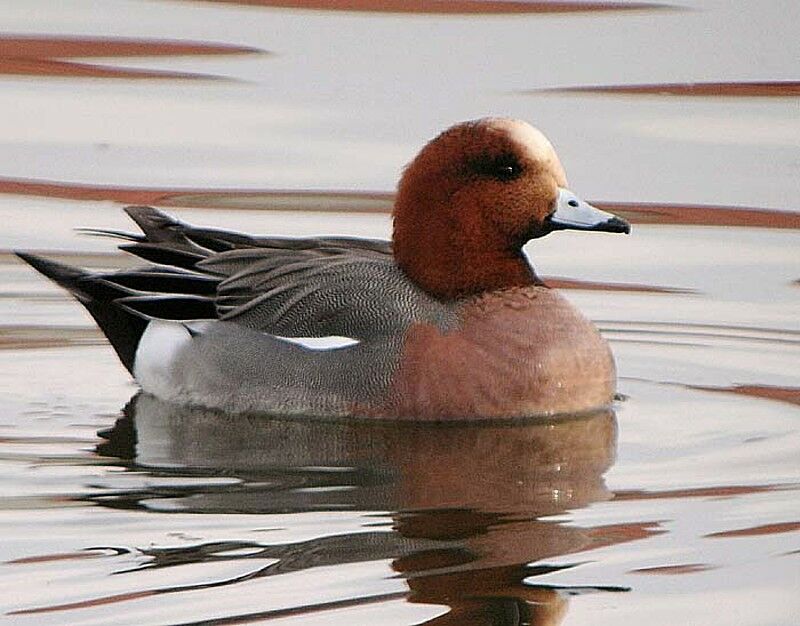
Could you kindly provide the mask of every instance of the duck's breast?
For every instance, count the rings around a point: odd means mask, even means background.
[[[547,415],[578,412],[608,406],[613,399],[616,381],[614,361],[608,345],[591,322],[554,290],[538,286],[493,292],[464,302],[460,309],[458,327],[444,332],[429,324],[414,324],[406,334],[396,370],[382,411],[388,414],[436,419]]]

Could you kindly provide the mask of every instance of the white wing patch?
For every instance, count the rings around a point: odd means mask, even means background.
[[[308,349],[320,351],[346,348],[360,343],[360,341],[354,338],[339,336],[311,337],[288,337],[273,335],[276,339],[304,347]]]

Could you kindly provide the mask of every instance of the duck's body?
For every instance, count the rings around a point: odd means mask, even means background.
[[[563,172],[549,143],[528,125],[507,120],[482,120],[454,127],[429,144],[406,171],[397,199],[394,243],[346,238],[306,239],[262,238],[192,227],[146,206],[127,209],[145,234],[124,236],[132,242],[122,248],[158,265],[132,271],[92,274],[26,254],[22,258],[69,290],[89,309],[143,389],[165,400],[235,411],[330,416],[368,416],[433,419],[523,416],[575,412],[604,407],[614,398],[615,373],[612,353],[593,325],[558,294],[541,283],[519,249],[526,240],[563,227],[624,232],[628,225],[585,204],[573,222],[555,219],[581,202],[566,193]]]

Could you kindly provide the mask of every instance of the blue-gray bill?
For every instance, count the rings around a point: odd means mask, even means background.
[[[555,203],[555,210],[545,221],[545,233],[560,230],[576,230],[621,233],[630,234],[630,226],[628,222],[612,214],[597,208],[576,196],[573,192],[563,188],[559,188],[559,193]]]

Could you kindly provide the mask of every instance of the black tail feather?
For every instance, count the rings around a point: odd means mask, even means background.
[[[17,256],[41,273],[74,295],[84,306],[100,327],[117,353],[124,366],[132,373],[136,349],[148,323],[148,319],[142,315],[118,305],[115,300],[130,295],[131,291],[102,279],[95,279],[90,272],[28,253],[16,252]]]
[[[145,242],[146,238],[144,235],[111,229],[89,228],[79,227],[74,229],[77,233],[84,235],[96,237],[105,237],[120,240],[125,240],[133,242]]]
[[[149,295],[147,296],[133,296],[120,298],[117,302],[133,312],[137,312],[145,316],[171,320],[182,321],[201,319],[214,319],[217,313],[214,301],[209,298],[198,296]]]
[[[181,222],[169,215],[152,207],[135,205],[125,207],[125,211],[132,220],[139,226],[148,242],[156,243],[160,242],[187,248],[193,246],[183,235],[180,231]]]
[[[70,292],[80,299],[82,294],[76,292],[77,288],[77,284],[80,279],[88,275],[88,273],[81,269],[54,261],[29,253],[14,250],[14,254],[39,272]]]
[[[193,252],[168,247],[167,245],[162,245],[147,242],[149,243],[136,243],[119,245],[119,249],[132,254],[148,261],[158,264],[171,266],[189,270],[195,269],[195,264],[199,261],[203,260],[207,255],[198,254]]]
[[[167,271],[155,271],[149,269],[107,273],[102,275],[109,282],[141,292],[213,296],[216,292],[220,279],[187,272]]]

